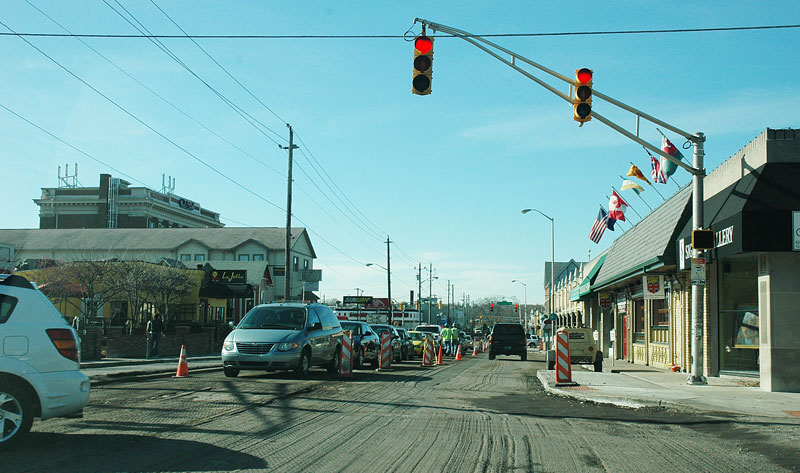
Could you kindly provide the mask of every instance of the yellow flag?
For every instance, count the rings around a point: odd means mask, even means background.
[[[652,184],[643,174],[639,169],[638,167],[632,164],[626,176],[630,176],[635,177],[642,180],[646,182],[650,185],[652,185]]]

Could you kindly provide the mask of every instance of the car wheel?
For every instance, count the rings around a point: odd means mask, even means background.
[[[4,387],[0,388],[0,428],[0,449],[11,444],[28,433],[30,431],[33,421],[33,401],[30,394],[18,383],[12,381],[8,384],[7,380],[3,380]]]
[[[489,360],[494,360],[496,355],[494,353],[490,352],[488,356]]]
[[[332,374],[338,372],[341,364],[341,348],[337,345],[334,355],[332,359],[328,364],[327,368],[327,372]]]
[[[300,358],[297,365],[295,369],[295,373],[300,377],[304,378],[308,376],[310,367],[311,360],[310,351],[306,348],[301,354]]]
[[[554,370],[555,366],[555,362],[554,360],[552,361],[548,361],[548,370]]]
[[[353,360],[353,365],[354,369],[362,369],[363,367],[364,359],[365,355],[365,351],[364,349],[360,349],[356,351],[356,354]]]
[[[521,354],[520,355],[521,361],[527,361],[527,353],[523,353]]]
[[[237,377],[239,373],[239,370],[235,368],[227,366],[223,367],[224,375],[227,377]]]
[[[393,351],[393,361],[396,363],[400,363],[402,360],[403,359],[402,350],[397,350],[395,353],[395,350],[391,350]],[[395,358],[395,354],[396,352],[397,356]]]

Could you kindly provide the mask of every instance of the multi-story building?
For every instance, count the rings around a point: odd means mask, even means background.
[[[197,203],[169,192],[158,192],[145,187],[131,187],[129,182],[101,173],[98,187],[68,187],[42,188],[41,197],[33,200],[39,207],[40,229],[112,228],[219,228],[223,226],[217,213],[203,208]]]

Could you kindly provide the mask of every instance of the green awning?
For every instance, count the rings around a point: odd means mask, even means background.
[[[602,266],[608,253],[606,253],[599,257],[597,262],[589,273],[584,279],[578,287],[570,291],[570,301],[574,302],[580,300],[581,297],[591,293],[591,282]]]

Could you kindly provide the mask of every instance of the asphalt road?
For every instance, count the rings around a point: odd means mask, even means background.
[[[800,471],[800,429],[796,424],[764,423],[741,417],[715,417],[657,409],[631,409],[581,402],[545,394],[535,375],[543,363],[518,361],[515,357],[499,357],[491,362],[484,355],[432,369],[419,368],[418,363],[404,362],[391,372],[357,371],[353,379],[341,380],[315,369],[307,380],[297,380],[290,374],[244,372],[237,378],[225,378],[221,372],[197,373],[186,379],[157,379],[114,383],[94,388],[84,419],[57,419],[35,423],[27,440],[0,455],[1,472],[126,472],[130,471],[203,472],[256,471],[297,472],[351,471],[356,472],[412,471],[495,472],[643,472],[682,471],[705,472]]]

